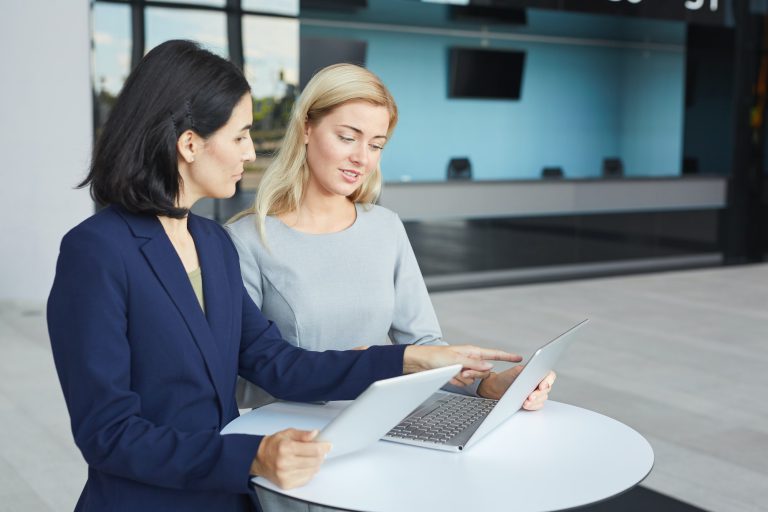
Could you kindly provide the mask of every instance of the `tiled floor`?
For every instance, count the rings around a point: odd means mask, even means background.
[[[765,510],[768,497],[768,386],[768,269],[768,265],[747,266],[439,293],[432,296],[448,342],[468,342],[511,349],[528,356],[532,349],[584,317],[592,318],[589,338],[565,356],[552,398],[592,409],[628,423],[648,438],[656,453],[656,465],[643,485],[710,511],[745,512]],[[85,466],[70,438],[67,414],[55,374],[46,335],[42,304],[0,303],[0,511],[71,511],[85,478]]]
[[[590,317],[590,338],[565,356],[552,398],[601,412],[627,423],[647,437],[655,449],[657,463],[644,485],[710,511],[765,511],[768,500],[768,404],[764,396],[768,388],[768,311],[768,265],[749,266],[656,274],[433,294],[433,299],[448,342],[470,342],[516,350],[527,356],[536,346],[582,318]]]

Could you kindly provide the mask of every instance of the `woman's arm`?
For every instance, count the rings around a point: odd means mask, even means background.
[[[402,223],[398,219],[397,226],[398,251],[394,275],[395,293],[395,309],[393,314],[392,327],[389,334],[394,343],[411,343],[417,345],[448,345],[442,338],[442,333],[415,256]],[[516,366],[498,374],[493,372],[483,379],[458,379],[443,387],[448,391],[494,399],[500,398],[522,369],[522,366]],[[536,391],[529,396],[523,407],[529,410],[535,410],[541,408],[555,379],[555,375],[553,371],[540,384]]]
[[[396,262],[394,270],[394,306],[392,324],[389,333],[390,339],[396,344],[445,346],[449,345],[442,338],[442,333],[422,275],[419,266],[403,225],[399,218],[395,218],[394,225],[397,248]],[[475,396],[481,379],[465,379],[461,378],[443,386],[446,391]]]
[[[396,216],[393,221],[393,226],[397,247],[395,266],[393,270],[394,290],[394,307],[389,336],[394,344],[439,345],[448,345],[442,339],[442,333],[422,275],[402,222]]]
[[[239,373],[271,394],[281,399],[299,401],[341,400],[354,399],[374,381],[402,374],[405,346],[375,346],[366,351],[343,351],[329,350],[321,352],[310,351],[295,347],[283,340],[275,324],[263,317],[243,286],[242,291],[242,332],[240,348]]]

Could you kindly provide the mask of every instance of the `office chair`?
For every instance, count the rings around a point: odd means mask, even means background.
[[[558,179],[564,177],[564,173],[562,167],[544,167],[541,172],[541,177],[545,179]]]
[[[695,175],[699,173],[699,161],[697,157],[684,157],[682,165],[682,175]]]
[[[613,157],[615,158],[604,158],[602,165],[602,177],[622,177],[624,174],[624,169],[622,159]]]
[[[470,160],[466,157],[458,157],[450,159],[447,169],[447,180],[471,180],[472,176],[472,172]]]

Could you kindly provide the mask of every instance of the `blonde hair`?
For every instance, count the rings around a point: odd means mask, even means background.
[[[351,64],[335,64],[322,69],[308,82],[293,108],[287,129],[279,150],[265,172],[259,186],[254,206],[234,217],[233,221],[247,214],[256,213],[257,227],[261,238],[265,241],[265,220],[268,215],[277,215],[294,211],[299,207],[309,180],[309,170],[306,160],[306,150],[304,139],[306,123],[316,123],[336,108],[350,101],[365,101],[377,106],[387,107],[390,119],[386,137],[391,136],[398,119],[397,106],[390,92],[376,75],[364,68]],[[379,165],[366,177],[364,183],[348,197],[355,203],[375,203],[381,191],[381,169]]]

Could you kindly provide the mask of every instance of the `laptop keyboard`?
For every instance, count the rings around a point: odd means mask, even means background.
[[[450,444],[451,440],[473,425],[478,423],[489,414],[498,401],[462,395],[450,394],[446,398],[442,398],[429,407],[422,406],[391,430],[385,437],[396,439],[405,439],[442,444]]]

